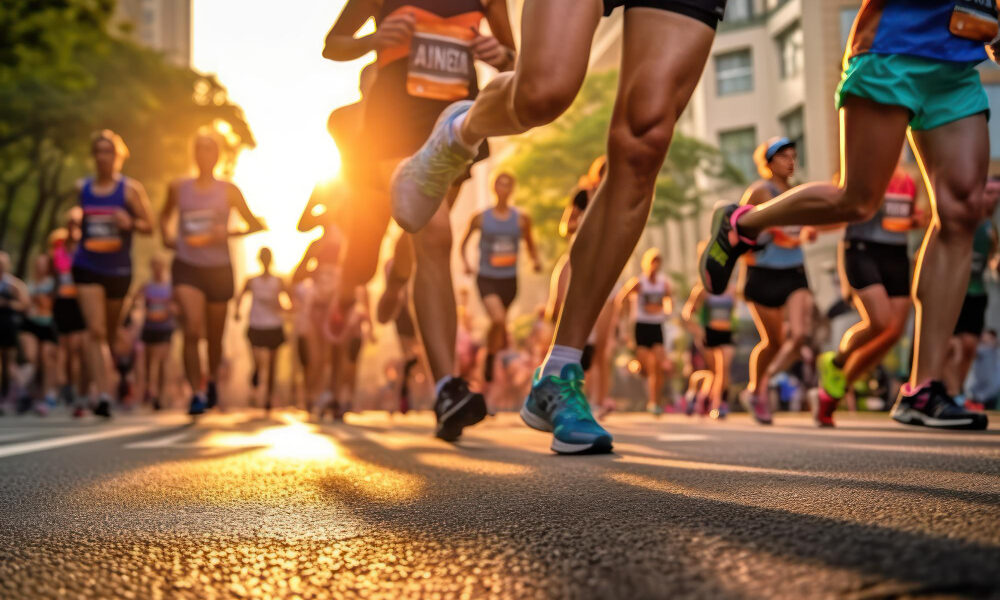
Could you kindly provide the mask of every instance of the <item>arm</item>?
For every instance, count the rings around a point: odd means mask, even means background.
[[[293,284],[301,282],[310,276],[314,269],[310,264],[315,254],[318,240],[311,243],[294,271],[292,279]]]
[[[558,232],[561,237],[566,238],[570,236],[570,227],[571,223],[580,218],[580,210],[576,205],[572,203],[564,209],[559,225]]]
[[[151,211],[148,197],[142,184],[138,181],[131,178],[127,179],[126,199],[132,216],[130,226],[133,231],[144,234],[148,234],[152,233],[152,225]]]
[[[471,219],[460,245],[460,255],[462,259],[466,274],[471,275],[473,271],[468,261],[466,251],[467,244],[473,233],[481,228],[481,214],[477,214]]]
[[[483,2],[485,16],[493,36],[478,35],[472,42],[472,50],[475,58],[490,65],[500,71],[508,71],[513,69],[516,63],[515,43],[510,24],[507,3],[503,0],[487,0]]]
[[[234,299],[235,306],[234,307],[234,317],[233,315],[234,322],[239,322],[242,320],[241,309],[244,297],[248,292],[249,284],[252,278],[247,280],[239,293]]]
[[[235,232],[229,232],[228,236],[240,236],[249,235],[264,230],[265,226],[250,210],[242,193],[236,185],[230,183],[228,189],[230,206],[236,210],[244,221],[249,226],[246,230]]]
[[[534,242],[532,230],[532,223],[531,219],[528,215],[521,213],[521,228],[522,234],[525,244],[534,264],[534,269],[537,274],[543,270],[536,246]]]
[[[704,288],[699,281],[692,289],[688,299],[685,304],[682,310],[682,318],[685,323],[693,324],[694,313],[700,308],[704,301],[706,293]]]
[[[626,302],[631,295],[638,289],[639,283],[639,279],[636,276],[626,283],[626,284],[615,298],[614,305],[616,318],[620,318],[622,315],[626,315],[628,311]]]
[[[172,182],[168,185],[167,196],[159,216],[159,227],[162,240],[165,246],[172,249],[176,248],[176,234],[171,228],[173,225],[173,217],[177,207],[177,182]]]
[[[12,280],[12,286],[15,292],[15,298],[10,302],[9,307],[14,310],[20,312],[28,311],[31,305],[31,297],[27,286],[23,280],[13,277]]]
[[[673,309],[672,288],[670,284],[666,282],[665,289],[665,293],[663,301],[663,309],[665,315],[670,315],[673,313]]]
[[[378,51],[391,46],[401,45],[409,41],[415,26],[415,18],[410,14],[397,15],[384,20],[374,33],[358,38],[354,37],[360,28],[376,14],[380,5],[379,0],[349,0],[326,37],[322,54],[324,58],[336,61],[349,61],[354,60],[372,51]]]

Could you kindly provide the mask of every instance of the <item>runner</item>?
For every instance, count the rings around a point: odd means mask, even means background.
[[[92,137],[91,150],[95,164],[95,176],[76,182],[82,214],[82,232],[80,242],[74,253],[72,273],[78,300],[87,328],[87,345],[86,354],[89,359],[89,372],[96,385],[98,397],[93,409],[95,415],[107,418],[111,417],[111,397],[114,387],[109,370],[113,363],[109,342],[115,338],[122,319],[123,303],[131,285],[132,271],[131,247],[133,232],[148,234],[153,230],[148,199],[141,183],[120,173],[122,164],[128,157],[128,150],[120,136],[109,130],[101,130]]]
[[[398,238],[393,257],[386,261],[384,268],[386,287],[377,305],[376,314],[378,321],[383,324],[393,320],[399,342],[401,355],[398,368],[399,387],[398,407],[401,414],[406,414],[412,406],[410,379],[415,367],[419,365],[420,344],[409,303],[409,293],[406,285],[409,279],[411,268],[400,269],[398,261],[407,260],[412,262],[412,249],[409,236],[403,235]],[[457,358],[462,355],[457,349]]]
[[[59,342],[59,353],[58,357],[62,399],[68,406],[72,406],[74,416],[82,417],[84,413],[83,407],[79,402],[86,394],[86,383],[83,350],[86,326],[77,298],[77,291],[72,275],[72,258],[76,250],[81,234],[82,211],[77,206],[69,211],[66,228],[57,229],[50,234],[49,240],[50,252],[57,281],[56,295],[53,307],[53,316]]]
[[[58,350],[58,338],[54,323],[53,310],[56,291],[56,281],[53,275],[52,260],[48,254],[42,253],[35,257],[31,278],[27,285],[30,299],[30,303],[21,327],[21,349],[27,363],[31,368],[24,378],[26,382],[24,412],[32,408],[40,414],[45,414],[57,406]],[[40,392],[34,398],[43,400],[34,404],[29,394],[32,382],[37,378],[40,369]]]
[[[314,291],[313,286],[313,280],[309,278],[298,281],[293,278],[293,282],[291,294],[296,359],[293,364],[293,397],[298,407],[298,397],[302,398],[302,408],[309,414],[312,410],[313,394],[315,386],[315,361],[319,351],[316,347],[315,325],[311,321],[311,308]]]
[[[819,356],[818,367],[820,382],[817,401],[813,409],[814,420],[821,427],[834,427],[833,414],[839,402],[858,378],[864,376],[879,364],[903,334],[910,311],[910,258],[907,246],[907,231],[919,226],[919,216],[915,208],[916,184],[898,165],[897,170],[887,188],[882,208],[868,221],[847,225],[841,253],[842,273],[862,320],[845,333],[836,352],[827,352]]]
[[[239,323],[242,319],[242,302],[245,295],[249,292],[252,298],[248,321],[247,337],[250,341],[254,363],[252,382],[256,399],[259,386],[265,387],[265,410],[269,412],[272,407],[274,392],[278,349],[285,343],[283,316],[284,306],[290,306],[286,285],[282,279],[271,273],[272,253],[269,248],[264,247],[259,250],[258,259],[262,268],[262,273],[249,279],[235,300],[234,321]],[[262,376],[267,382],[261,382]]]
[[[144,346],[145,370],[144,401],[148,402],[155,412],[160,410],[166,397],[166,366],[172,339],[176,326],[175,317],[179,311],[175,303],[172,283],[169,279],[166,262],[161,256],[154,256],[150,261],[151,280],[144,285],[141,296],[144,312],[143,325],[140,338]]]
[[[663,407],[661,401],[664,382],[664,365],[666,358],[664,347],[664,324],[668,316],[672,311],[671,287],[665,276],[660,273],[662,262],[660,251],[656,248],[650,248],[643,254],[641,262],[641,274],[629,280],[618,295],[616,301],[616,311],[620,313],[626,302],[634,297],[634,341],[636,348],[636,356],[640,363],[647,382],[647,410],[662,415]]]
[[[471,276],[473,272],[466,255],[466,248],[470,239],[475,232],[479,232],[479,266],[476,276],[478,290],[491,323],[486,338],[486,355],[484,367],[484,380],[489,385],[492,381],[496,354],[508,346],[507,318],[509,309],[517,295],[517,269],[520,245],[523,240],[533,263],[535,272],[540,273],[542,268],[532,234],[530,216],[509,205],[516,183],[514,175],[504,172],[496,175],[493,186],[496,199],[494,206],[476,215],[471,219],[460,246],[460,254],[465,264],[466,274]]]
[[[359,286],[355,291],[355,302],[345,314],[332,315],[326,321],[325,334],[333,345],[341,350],[335,354],[334,360],[340,361],[335,371],[338,376],[333,385],[333,392],[338,403],[334,408],[334,420],[342,420],[345,413],[354,409],[355,392],[357,380],[357,361],[365,341],[376,343],[369,307],[369,297],[365,286]]]
[[[957,323],[951,340],[948,358],[949,367],[945,372],[945,382],[951,395],[962,395],[965,382],[971,368],[981,336],[985,328],[985,316],[989,298],[987,292],[984,275],[988,267],[993,264],[998,252],[998,233],[992,220],[1000,195],[1000,179],[993,177],[987,183],[984,201],[984,219],[976,230],[973,240],[973,253],[971,263],[971,274]]]
[[[165,204],[160,214],[161,235],[167,247],[175,249],[171,275],[184,333],[184,360],[185,372],[192,391],[188,414],[197,415],[215,406],[218,401],[217,383],[222,356],[222,340],[227,317],[228,304],[234,293],[233,272],[228,242],[230,238],[253,234],[265,228],[261,221],[252,214],[241,191],[231,182],[217,179],[214,173],[220,154],[220,143],[213,134],[201,134],[194,139],[194,159],[198,173],[196,177],[177,179],[170,184]],[[234,231],[229,228],[231,213],[235,210],[248,227],[242,231]],[[207,338],[208,360],[207,374],[203,369],[199,346],[202,338]]]
[[[0,404],[7,403],[9,394],[16,389],[14,372],[19,345],[18,334],[21,323],[21,316],[30,304],[30,297],[27,286],[10,272],[10,256],[5,252],[0,250]]]
[[[696,344],[706,359],[708,369],[694,372],[691,377],[691,390],[697,390],[695,399],[689,398],[688,410],[694,412],[699,407],[704,407],[706,400],[710,401],[709,416],[714,419],[724,418],[728,413],[727,400],[732,361],[734,353],[733,340],[733,325],[735,305],[735,295],[731,289],[720,295],[708,294],[701,284],[695,284],[682,311],[682,317],[694,333]],[[695,379],[702,379],[701,385],[695,385]]]
[[[761,340],[750,356],[750,383],[740,397],[741,403],[759,424],[772,424],[767,385],[773,377],[789,368],[799,360],[812,328],[813,298],[806,276],[801,242],[816,240],[816,229],[809,227],[786,227],[771,229],[760,239],[756,250],[749,258],[743,295],[750,309]],[[753,206],[766,202],[791,188],[790,180],[794,173],[797,156],[795,144],[787,138],[775,138],[762,143],[754,153],[754,161],[761,179],[751,185],[744,194],[742,205]]]
[[[474,61],[478,60],[500,70],[514,67],[514,42],[508,19],[506,2],[499,0],[349,0],[327,37],[323,55],[331,60],[352,61],[373,50],[377,53],[378,74],[366,98],[362,131],[367,168],[363,189],[354,191],[367,202],[363,227],[352,228],[346,263],[352,265],[352,276],[345,281],[346,290],[365,283],[375,274],[381,240],[389,220],[388,180],[399,161],[418,149],[443,111],[454,100],[475,97],[479,90]],[[443,185],[450,202],[434,219],[433,226],[413,237],[415,261],[413,296],[414,306],[430,369],[437,382],[435,391],[436,435],[447,441],[457,440],[464,428],[482,420],[486,414],[485,398],[469,390],[468,381],[455,376],[456,302],[450,267],[452,235],[447,211],[469,173],[466,164]],[[373,34],[355,37],[370,17],[377,23]],[[491,35],[477,33],[484,18],[488,22]],[[478,158],[485,158],[488,146],[477,144]]]
[[[725,290],[738,256],[752,248],[758,235],[769,228],[786,225],[816,225],[863,221],[872,217],[882,201],[898,159],[898,151],[907,133],[930,193],[934,219],[924,238],[915,272],[916,333],[913,369],[892,410],[892,418],[904,424],[957,429],[981,429],[987,426],[987,416],[957,407],[943,383],[948,342],[961,311],[962,297],[957,291],[966,289],[974,234],[983,214],[983,191],[989,159],[988,101],[975,65],[987,57],[983,47],[998,34],[997,9],[993,4],[949,1],[914,3],[901,0],[865,0],[855,21],[845,58],[845,70],[837,95],[842,127],[842,175],[839,185],[815,183],[799,187],[762,206],[726,207],[715,212],[711,245],[701,257],[700,272],[708,291]]]
[[[625,8],[620,93],[609,131],[608,176],[591,203],[570,257],[574,268],[553,344],[521,414],[535,429],[554,432],[553,450],[565,453],[610,452],[612,437],[594,421],[584,395],[581,359],[586,340],[644,228],[649,212],[656,176],[663,163],[675,125],[697,83],[712,46],[715,28],[725,11],[725,0],[526,0],[522,13],[522,46],[515,72],[497,75],[476,101],[454,103],[443,115],[423,148],[400,166],[393,180],[393,216],[408,232],[422,229],[442,204],[448,184],[466,168],[483,138],[516,134],[553,121],[571,105],[585,78],[593,35],[603,13],[610,13],[617,5]],[[664,51],[663,40],[669,40],[670,51]]]

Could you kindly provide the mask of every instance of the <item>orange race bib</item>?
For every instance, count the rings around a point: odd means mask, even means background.
[[[412,96],[445,101],[453,101],[468,98],[474,74],[473,59],[470,44],[475,35],[472,29],[453,24],[439,23],[417,23],[412,39],[408,63],[407,92]]]
[[[69,271],[58,275],[57,295],[63,298],[75,298],[77,295],[77,290],[71,274]]]
[[[955,7],[952,14],[949,27],[950,32],[959,37],[985,43],[993,41],[1000,32],[1000,25],[998,25],[998,0],[956,0]]]
[[[506,238],[498,238],[492,243],[489,262],[491,267],[500,268],[507,268],[515,266],[517,261],[517,248],[516,243]]]
[[[768,231],[772,234],[772,241],[778,246],[786,248],[796,248],[801,246],[800,234],[801,232],[801,227],[789,227],[772,228]]]
[[[906,232],[912,228],[913,218],[913,199],[910,195],[896,194],[890,192],[885,195],[883,207],[882,227],[888,231],[897,232]]]
[[[109,213],[86,214],[83,222],[86,238],[83,243],[84,248],[90,252],[101,253],[112,253],[121,250],[123,244],[120,232],[113,214]]]
[[[217,243],[222,236],[224,231],[223,227],[218,221],[217,211],[207,210],[193,210],[184,212],[181,219],[181,232],[186,243],[192,247],[202,247]]]

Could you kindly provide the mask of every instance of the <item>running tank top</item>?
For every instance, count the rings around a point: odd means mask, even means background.
[[[502,220],[497,218],[495,210],[491,208],[483,212],[481,216],[481,235],[479,244],[480,256],[479,275],[492,278],[513,278],[517,276],[517,264],[521,235],[520,212],[513,208],[508,208],[509,214],[507,218]]]
[[[252,295],[252,302],[248,322],[249,326],[255,329],[274,329],[281,328],[283,323],[281,314],[280,293],[282,289],[282,281],[274,275],[263,275],[255,277],[248,282],[248,287]]]
[[[28,317],[32,322],[45,326],[50,325],[53,321],[53,311],[54,297],[56,290],[56,282],[54,277],[47,277],[39,282],[33,282],[28,285],[30,300],[30,307]]]
[[[987,295],[984,276],[987,266],[992,243],[991,233],[993,229],[992,220],[986,219],[976,230],[973,242],[973,251],[971,265],[971,272],[966,295],[979,296]]]
[[[183,180],[178,187],[178,223],[177,242],[175,258],[190,265],[202,267],[219,267],[231,264],[227,234],[230,212],[230,205],[227,197],[228,183],[216,179],[208,189],[199,189],[196,184],[196,179]]]
[[[74,265],[99,274],[111,276],[130,276],[132,268],[131,255],[132,232],[118,229],[114,215],[117,210],[128,210],[126,199],[126,178],[122,176],[111,193],[105,196],[96,195],[92,189],[93,181],[91,177],[86,180],[80,193],[79,200],[83,213],[81,240],[74,256]]]
[[[701,307],[700,316],[701,325],[705,328],[709,328],[718,331],[732,331],[733,314],[735,306],[735,300],[732,294],[725,293],[719,295],[707,294]]]
[[[804,262],[804,256],[799,237],[801,226],[783,226],[768,229],[757,241],[763,248],[752,253],[751,262],[752,266],[774,269],[788,269],[802,266]],[[782,193],[773,182],[766,182],[766,187],[773,198],[778,196]]]
[[[887,188],[884,200],[877,213],[870,219],[864,222],[848,224],[845,233],[845,240],[863,241],[896,246],[905,246],[907,242],[906,232],[912,228],[914,207],[916,195],[916,186],[913,180],[908,174],[900,173],[893,176]]]
[[[150,330],[158,330],[162,331],[173,330],[175,326],[174,319],[171,313],[170,305],[172,297],[172,286],[170,282],[157,282],[153,281],[146,284],[143,289],[143,295],[145,306],[144,328]]]
[[[644,274],[639,276],[636,303],[636,315],[635,319],[637,323],[656,324],[662,324],[667,319],[663,306],[667,293],[667,283],[665,278],[657,279],[654,283]]]

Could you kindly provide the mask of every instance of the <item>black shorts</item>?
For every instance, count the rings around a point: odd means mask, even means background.
[[[55,298],[53,309],[53,314],[55,326],[59,335],[67,335],[83,331],[87,328],[78,302],[75,298],[65,297]]]
[[[954,335],[969,334],[979,337],[985,328],[985,314],[988,303],[988,295],[966,295],[957,324],[954,331]]]
[[[104,288],[105,298],[115,300],[124,299],[128,294],[131,283],[131,274],[125,275],[108,275],[95,272],[85,268],[74,265],[71,270],[73,281],[78,285],[99,285]]]
[[[594,344],[587,343],[583,349],[581,360],[581,366],[584,372],[589,371],[593,364],[593,360],[596,349]]]
[[[884,287],[889,297],[905,297],[910,296],[911,268],[907,246],[886,244],[855,240],[845,240],[843,254],[844,271],[849,285],[856,290],[861,290],[874,285],[880,285]]]
[[[247,331],[248,338],[252,346],[266,348],[270,350],[274,350],[280,347],[285,341],[285,337],[283,328],[259,328],[249,327]]]
[[[777,269],[762,267],[748,267],[744,292],[744,297],[749,302],[770,308],[780,308],[784,306],[791,294],[801,289],[808,289],[809,286],[804,267]]]
[[[163,329],[143,328],[141,335],[141,342],[148,345],[163,344],[170,342],[174,332],[174,329]]]
[[[29,318],[25,318],[21,325],[21,331],[33,336],[40,342],[48,342],[54,344],[58,342],[58,338],[56,329],[54,323],[43,324],[35,321]]]
[[[715,30],[725,13],[727,0],[604,0],[604,14],[609,15],[617,6],[624,6],[626,10],[637,7],[654,8],[673,12],[699,20]]]
[[[15,348],[19,347],[18,334],[21,324],[21,318],[19,314],[10,308],[4,307],[0,309],[0,348]]]
[[[517,277],[505,278],[494,278],[481,275],[477,277],[477,285],[480,297],[484,299],[490,295],[495,295],[499,297],[504,307],[509,308],[516,297],[517,293]]]
[[[714,329],[706,326],[705,331],[705,348],[714,348],[733,344],[733,339],[732,332]]]
[[[233,298],[234,292],[233,270],[231,264],[222,266],[208,267],[193,265],[174,259],[171,269],[173,286],[184,285],[193,287],[201,291],[205,296],[207,302],[216,303],[227,302]]]
[[[646,323],[636,322],[634,330],[635,340],[637,347],[651,348],[657,345],[663,345],[664,341],[663,330],[662,324],[656,323]]]

